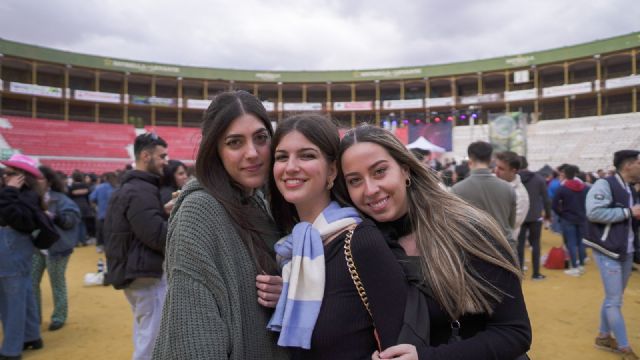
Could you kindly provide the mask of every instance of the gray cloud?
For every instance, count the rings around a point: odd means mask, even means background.
[[[512,0],[406,1],[356,0],[350,1],[328,0],[268,1],[253,0],[230,2],[219,0],[184,0],[180,2],[156,0],[132,0],[125,2],[117,0],[52,0],[46,1],[24,0],[5,0],[0,3],[0,37],[12,40],[83,53],[145,61],[224,68],[286,70],[320,70],[357,69],[425,65],[478,59],[560,47],[628,33],[639,30],[640,7],[635,0],[540,0],[525,2]]]

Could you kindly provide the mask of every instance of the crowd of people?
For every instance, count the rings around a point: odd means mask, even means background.
[[[628,339],[620,306],[633,262],[640,260],[638,225],[640,221],[640,150],[622,150],[615,153],[613,174],[585,174],[572,164],[530,172],[526,158],[510,151],[494,152],[490,143],[479,141],[468,145],[468,161],[442,164],[432,153],[408,150],[392,133],[371,125],[357,126],[340,138],[337,126],[325,116],[313,114],[294,115],[281,121],[274,132],[265,108],[255,96],[243,91],[227,91],[216,96],[202,118],[202,136],[194,168],[169,158],[170,144],[152,132],[137,136],[134,144],[135,166],[98,177],[76,172],[69,178],[19,153],[4,162],[0,200],[0,312],[4,333],[0,359],[20,359],[23,350],[42,348],[40,284],[45,268],[51,280],[54,306],[48,330],[61,330],[67,317],[65,270],[75,247],[93,243],[107,257],[106,283],[123,292],[134,316],[134,359],[526,359],[533,336],[521,284],[526,268],[524,255],[527,244],[531,247],[532,280],[546,279],[540,270],[540,235],[545,225],[561,234],[570,258],[566,275],[583,275],[588,245],[599,268],[605,292],[595,346],[620,353],[623,359],[636,359]]]

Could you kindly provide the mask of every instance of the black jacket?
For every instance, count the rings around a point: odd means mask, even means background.
[[[519,173],[522,182],[528,192],[530,204],[528,212],[524,222],[536,222],[543,216],[542,213],[544,209],[544,218],[550,218],[551,210],[551,204],[548,197],[546,182],[543,177],[528,170],[521,170]]]
[[[159,177],[151,173],[137,170],[133,170],[126,173],[120,186],[113,194],[109,202],[104,224],[105,240],[105,249],[108,272],[105,280],[117,289],[125,288],[135,279],[141,277],[161,277],[163,273],[162,267],[164,256],[167,233],[167,218],[160,200],[159,189]]]

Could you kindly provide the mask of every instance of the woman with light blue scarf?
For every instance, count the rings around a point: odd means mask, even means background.
[[[377,348],[385,348],[396,343],[402,324],[407,288],[403,271],[379,231],[371,221],[362,219],[355,208],[341,206],[332,193],[333,183],[337,175],[336,160],[340,142],[337,127],[328,119],[319,115],[299,115],[288,118],[278,126],[272,142],[274,156],[273,177],[271,181],[271,209],[276,222],[288,234],[274,246],[282,269],[283,289],[268,328],[280,332],[278,345],[292,348],[292,359],[325,359],[329,358],[368,359]],[[350,274],[345,256],[345,240],[350,241],[353,260],[357,265],[357,272],[366,290],[370,313],[366,309]]]

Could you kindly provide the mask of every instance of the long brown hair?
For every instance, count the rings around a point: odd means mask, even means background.
[[[520,278],[521,274],[516,265],[515,256],[496,222],[487,214],[448,192],[440,185],[436,174],[422,165],[416,159],[394,135],[387,131],[373,126],[364,125],[349,131],[341,141],[339,159],[350,146],[366,141],[383,147],[400,166],[405,166],[409,169],[410,185],[407,189],[408,213],[420,258],[422,272],[437,301],[447,312],[452,319],[457,319],[462,315],[468,313],[492,313],[494,305],[506,295],[480,276],[470,265],[470,261],[473,257],[505,269]],[[350,201],[339,160],[338,167],[339,173],[336,185],[342,197]]]
[[[279,124],[272,141],[272,153],[275,153],[275,149],[284,136],[296,130],[320,149],[328,164],[330,164],[337,160],[340,141],[339,134],[337,127],[330,119],[322,115],[316,114],[302,114],[292,116],[287,118]],[[273,170],[270,173],[270,189],[271,199],[270,204],[272,213],[276,222],[285,233],[291,232],[294,226],[299,220],[295,206],[287,202],[277,188],[273,176]],[[331,192],[331,199],[335,200],[332,187]],[[271,169],[275,162],[272,158]]]
[[[272,250],[265,244],[264,237],[274,236],[275,227],[270,216],[252,201],[233,180],[225,169],[218,150],[218,144],[223,134],[233,121],[244,114],[252,114],[262,121],[270,136],[274,135],[273,130],[265,108],[257,98],[245,91],[230,91],[221,93],[214,98],[204,115],[202,125],[202,135],[195,166],[195,175],[199,182],[209,194],[222,204],[232,221],[232,225],[238,233],[254,261],[258,271],[263,271],[270,274],[277,274],[278,268]]]

